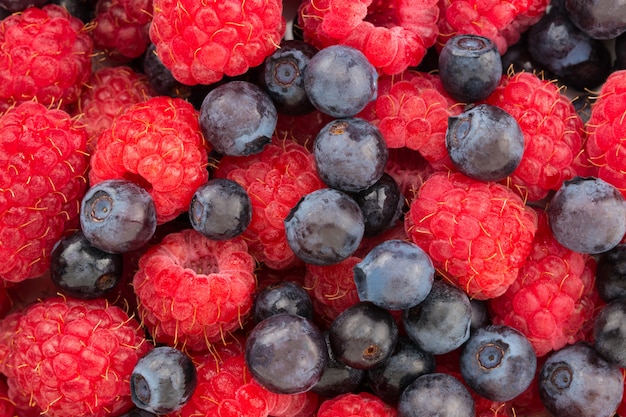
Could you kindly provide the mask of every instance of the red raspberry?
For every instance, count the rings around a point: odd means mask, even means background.
[[[149,32],[153,9],[152,0],[98,0],[96,4],[95,17],[92,22],[94,26],[92,33],[95,45],[105,50],[114,58],[124,60],[141,57],[150,43]]]
[[[504,293],[516,278],[532,248],[532,243],[537,227],[537,214],[531,209],[526,207],[520,197],[507,187],[496,183],[486,183],[471,179],[459,173],[442,173],[434,173],[424,182],[405,217],[405,225],[408,237],[429,254],[437,271],[447,280],[467,292],[470,297],[480,299],[494,298]]]
[[[0,206],[0,260],[0,278],[15,282],[41,275],[49,266],[49,256],[56,241],[61,238],[66,230],[77,227],[80,202],[87,188],[85,176],[89,164],[86,149],[86,134],[65,111],[49,109],[35,102],[26,102],[13,108],[0,117]]]
[[[260,65],[264,59],[276,50],[285,31],[286,23],[282,15],[282,0],[224,0],[207,2],[155,0],[153,19],[150,29],[150,38],[156,46],[156,53],[177,80],[187,85],[204,84],[211,84],[221,80],[224,75],[235,76],[243,74],[250,68]]]
[[[9,385],[13,384],[21,398],[28,398],[42,410],[45,415],[53,417],[82,416],[96,417],[119,416],[133,407],[130,395],[130,376],[137,360],[150,350],[151,346],[146,340],[138,322],[130,317],[121,309],[110,305],[104,300],[81,300],[58,297],[52,297],[30,306],[19,318],[17,331],[10,340],[6,367],[10,369],[8,377]]]
[[[288,245],[283,222],[291,210],[303,196],[324,186],[317,174],[313,155],[304,147],[290,140],[282,140],[274,137],[271,143],[265,146],[262,152],[244,157],[224,157],[220,162],[215,172],[216,177],[234,180],[247,190],[253,206],[253,216],[250,224],[243,234],[248,242],[251,254],[259,261],[274,269],[286,269],[302,263],[296,256]]]
[[[210,240],[191,228],[166,236],[140,258],[138,272],[134,275],[133,283],[139,306],[138,310],[144,323],[157,341],[194,351],[207,350],[212,342],[223,341],[228,333],[241,327],[244,319],[251,310],[256,283],[254,272],[255,264],[244,239],[239,237],[230,240],[220,241]]]
[[[208,180],[208,146],[201,132],[198,122],[198,113],[191,104],[181,99],[159,96],[135,105],[114,120],[110,128],[105,130],[98,138],[96,147],[91,159],[90,182],[93,185],[105,180],[114,179],[124,179],[133,181],[142,186],[149,192],[154,200],[159,225],[169,221],[186,211],[197,188]]]
[[[9,388],[5,380],[0,379],[0,416],[5,417],[10,417],[15,415],[15,403],[12,402],[8,396],[8,392]]]
[[[610,183],[620,190],[626,198],[626,148],[624,144],[626,136],[626,121],[624,117],[626,110],[626,90],[625,86],[626,70],[620,70],[611,74],[602,87],[596,100],[591,108],[591,117],[586,125],[587,135],[586,150],[590,161],[597,170],[594,175]]]
[[[502,296],[490,300],[490,307],[494,324],[503,324],[516,328],[526,336],[533,346],[537,355],[541,356],[582,339],[584,326],[591,320],[594,310],[595,300],[598,296],[594,286],[595,268],[595,261],[592,257],[571,251],[560,245],[552,235],[545,212],[537,210],[538,216],[538,228],[532,245],[532,249],[525,263],[520,270],[518,277]]]
[[[192,354],[196,366],[198,382],[195,390],[189,402],[179,411],[170,415],[172,417],[191,417],[200,416],[223,417],[265,417],[269,416],[278,417],[311,417],[317,407],[317,398],[315,394],[309,393],[291,395],[271,393],[253,379],[246,365],[242,346],[236,343],[215,346],[215,351],[202,354]]]
[[[29,7],[21,13],[16,13],[0,21],[0,110],[5,110],[15,104],[34,99],[45,106],[53,104],[65,108],[77,100],[83,85],[88,81],[91,74],[91,61],[93,49],[93,42],[82,22],[73,16],[62,6],[49,4],[41,8]]]
[[[384,402],[376,396],[367,392],[360,392],[358,393],[350,393],[342,394],[336,397],[323,401],[318,409],[317,417],[354,417],[358,416],[377,417],[395,417],[398,411],[390,405]]]
[[[318,110],[314,110],[310,112],[302,115],[290,115],[278,113],[277,125],[275,132],[275,136],[284,140],[292,140],[310,150],[320,130],[327,124],[334,120],[334,118]]]
[[[377,99],[373,101],[358,115],[371,122],[379,128],[389,148],[407,148],[418,151],[435,169],[452,169],[453,165],[446,148],[445,139],[448,117],[458,114],[464,109],[448,96],[437,76],[421,72],[408,70],[399,75],[393,76],[380,76],[378,82],[378,94]]]
[[[407,202],[410,203],[425,180],[435,171],[425,158],[419,152],[411,150],[407,148],[391,148],[389,151],[389,158],[387,163],[386,172],[393,177],[398,184]]]
[[[440,10],[440,18],[438,23],[439,31],[437,42],[439,48],[443,47],[449,38],[459,34],[474,34],[489,38],[495,42],[501,54],[504,54],[509,46],[514,44],[519,40],[521,33],[540,20],[550,2],[549,0],[441,0],[439,4]]]
[[[144,75],[136,72],[132,68],[125,66],[105,67],[96,71],[92,75],[89,85],[80,96],[78,103],[78,120],[84,125],[88,135],[88,150],[93,152],[98,137],[103,131],[111,126],[114,118],[123,114],[133,105],[144,101],[154,96],[147,79]]]
[[[558,190],[565,180],[571,179],[576,173],[575,159],[583,147],[583,123],[570,100],[560,90],[555,83],[542,79],[532,73],[520,72],[503,78],[500,84],[486,101],[490,104],[500,107],[512,115],[518,122],[524,134],[525,148],[519,167],[503,182],[521,194],[524,199],[537,202],[547,196],[550,190]]]
[[[298,23],[302,26],[305,41],[321,49],[336,44],[343,44],[357,48],[366,55],[369,61],[384,74],[398,74],[412,66],[417,66],[423,59],[428,48],[435,44],[437,33],[437,22],[439,14],[436,0],[397,0],[393,1],[375,0],[363,0],[348,2],[341,0],[304,0],[299,9]]]

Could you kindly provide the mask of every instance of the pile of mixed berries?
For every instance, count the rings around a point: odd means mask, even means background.
[[[626,4],[609,0],[0,0],[0,417],[350,417],[612,417],[626,412]]]

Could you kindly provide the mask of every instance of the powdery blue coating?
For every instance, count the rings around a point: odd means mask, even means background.
[[[624,390],[621,369],[603,359],[590,345],[579,343],[574,345],[569,345],[554,353],[548,358],[539,373],[539,392],[543,403],[553,415],[561,417],[612,417],[621,402]]]
[[[626,368],[626,299],[616,299],[604,306],[594,321],[593,335],[594,347],[604,358],[622,368]]]
[[[457,379],[449,374],[439,373],[431,373],[418,378],[404,390],[398,402],[397,408],[398,412],[397,417],[475,417],[475,406],[473,398],[465,386]]]
[[[411,242],[400,240],[388,240],[374,247],[354,268],[354,278],[358,295],[361,301],[369,301],[380,307],[392,310],[403,310],[408,309],[420,303],[428,296],[433,284],[435,269],[429,256],[418,246]]]

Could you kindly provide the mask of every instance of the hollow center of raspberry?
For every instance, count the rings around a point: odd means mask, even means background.
[[[395,3],[381,0],[374,0],[368,8],[368,12],[365,20],[378,27],[386,27],[388,28],[401,25],[397,18],[396,8]]]
[[[207,275],[219,272],[219,266],[217,260],[217,258],[209,254],[203,254],[203,256],[196,257],[187,261],[185,267],[193,270],[196,274],[201,275]]]

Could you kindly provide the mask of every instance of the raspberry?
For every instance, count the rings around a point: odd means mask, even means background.
[[[89,86],[81,95],[77,103],[79,120],[84,125],[88,135],[88,150],[93,152],[98,137],[103,131],[111,126],[114,118],[125,113],[133,105],[145,101],[154,95],[145,76],[126,66],[119,66],[115,67],[105,67],[96,71],[92,75]]]
[[[626,121],[624,117],[626,110],[626,90],[623,83],[626,78],[626,69],[611,74],[599,92],[598,98],[591,108],[591,116],[586,126],[587,134],[586,151],[590,162],[597,170],[595,175],[615,186],[626,198],[626,148],[623,144],[626,140]]]
[[[334,118],[316,109],[303,115],[289,115],[279,112],[276,127],[275,136],[284,140],[292,140],[310,150],[317,135],[324,126],[334,120]]]
[[[8,386],[5,380],[0,380],[0,416],[4,416],[7,417],[15,415],[15,404],[9,399],[8,394]]]
[[[60,105],[66,108],[77,100],[83,85],[88,81],[91,74],[91,57],[93,50],[93,42],[82,22],[71,15],[63,6],[49,4],[41,8],[29,7],[21,13],[13,14],[0,22],[0,110],[5,110],[15,104],[34,99],[44,105]]]
[[[336,397],[323,401],[318,409],[317,417],[354,417],[358,416],[377,417],[395,417],[397,413],[396,409],[384,402],[376,396],[367,392],[361,392],[357,393],[350,393],[342,394]]]
[[[437,271],[451,283],[466,291],[470,297],[480,299],[494,298],[504,293],[513,282],[531,250],[537,227],[537,217],[535,212],[526,206],[518,195],[503,185],[495,183],[485,183],[471,179],[459,173],[441,173],[432,174],[422,185],[405,218],[405,225],[408,237],[429,254]]]
[[[250,68],[260,65],[266,57],[272,54],[278,46],[285,30],[286,23],[282,15],[282,0],[249,1],[225,0],[205,2],[155,0],[154,5],[154,12],[149,34],[152,41],[156,46],[156,53],[177,80],[187,85],[211,84],[221,80],[224,75],[235,76],[243,74]]]
[[[166,236],[140,258],[139,269],[134,277],[133,282],[139,306],[138,310],[144,323],[157,341],[166,343],[172,346],[195,351],[205,350],[214,342],[225,339],[227,333],[241,327],[244,319],[251,310],[256,283],[254,273],[255,263],[244,240],[239,237],[223,241],[210,240],[194,230],[187,229]]]
[[[96,4],[95,17],[93,21],[94,27],[92,34],[95,46],[107,50],[109,56],[123,60],[141,57],[150,43],[149,28],[152,18],[152,0],[98,0]]]
[[[438,23],[439,31],[437,42],[439,49],[443,46],[449,38],[459,34],[471,34],[483,36],[489,38],[495,42],[501,54],[505,53],[509,46],[517,43],[522,33],[535,23],[540,20],[550,2],[549,0],[443,0],[439,2],[440,16]]]
[[[525,263],[520,270],[518,277],[502,296],[489,300],[493,324],[504,324],[520,330],[529,339],[538,357],[567,345],[583,339],[582,330],[585,324],[591,320],[597,295],[594,284],[595,270],[595,261],[592,257],[571,251],[560,245],[552,235],[545,212],[537,210],[538,216],[538,228],[532,245],[532,249]]]
[[[445,139],[448,117],[459,114],[462,109],[445,91],[438,76],[416,71],[408,70],[399,75],[393,76],[380,76],[378,82],[378,98],[373,101],[358,115],[371,122],[379,128],[387,144],[390,149],[405,148],[418,151],[435,169],[452,169],[453,165],[446,148]]]
[[[86,190],[86,171],[88,167],[88,156],[86,152],[86,135],[64,110],[51,110],[34,102],[26,102],[13,108],[0,117],[0,206],[0,258],[4,260],[0,265],[0,278],[15,282],[39,276],[48,269],[50,261],[49,255],[56,241],[69,229],[77,228],[80,202]]]
[[[354,2],[347,2],[339,0],[304,0],[299,8],[298,17],[303,30],[304,40],[321,49],[336,44],[344,44],[359,49],[378,70],[385,74],[399,74],[411,66],[417,66],[423,59],[428,48],[435,44],[437,33],[437,21],[439,13],[436,0],[399,0],[391,2],[379,0],[362,0]]]
[[[524,133],[525,149],[519,167],[504,181],[508,186],[520,193],[525,200],[538,201],[547,196],[550,190],[558,190],[564,181],[576,175],[576,167],[575,159],[582,149],[584,136],[583,123],[569,99],[562,93],[555,83],[542,79],[532,73],[520,72],[503,78],[500,84],[486,102],[504,109],[516,119]]]
[[[237,182],[246,189],[251,199],[253,210],[251,223],[243,233],[243,237],[247,240],[251,253],[257,260],[274,269],[286,269],[301,263],[288,245],[283,221],[301,197],[324,186],[317,174],[313,155],[302,146],[290,140],[282,140],[274,136],[271,143],[266,145],[262,152],[245,157],[224,157],[220,162],[215,172],[216,177],[230,179]]]
[[[205,168],[208,164],[208,146],[200,130],[198,122],[198,114],[191,104],[181,99],[159,96],[133,106],[114,120],[110,128],[105,130],[98,138],[96,147],[91,159],[91,167],[89,179],[92,186],[107,179],[124,179],[136,182],[150,193],[154,201],[157,213],[157,222],[161,224],[171,220],[187,210],[196,189],[208,180],[208,172]]]
[[[104,300],[81,300],[58,297],[51,297],[32,305],[23,312],[17,324],[18,330],[8,342],[9,350],[7,361],[9,389],[13,385],[17,395],[28,399],[42,409],[44,414],[52,417],[83,416],[102,416],[119,415],[132,408],[129,379],[133,368],[139,358],[149,351],[151,346],[146,340],[138,322],[130,317],[121,309],[110,305]]]
[[[435,171],[425,158],[419,152],[404,148],[393,148],[389,150],[389,157],[386,172],[393,177],[398,184],[406,201],[410,203],[425,180]]]
[[[170,415],[174,417],[211,416],[222,417],[266,417],[270,415],[276,417],[310,417],[317,407],[317,398],[315,394],[309,393],[291,395],[271,393],[253,379],[246,365],[242,346],[236,342],[228,345],[215,346],[215,351],[201,354],[193,354],[192,358],[196,364],[198,383],[190,401],[179,411]]]

